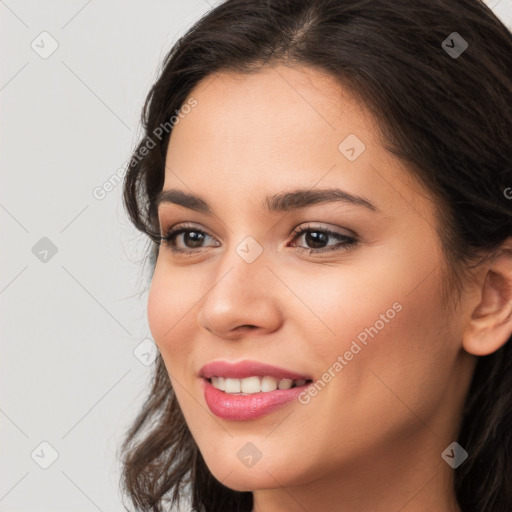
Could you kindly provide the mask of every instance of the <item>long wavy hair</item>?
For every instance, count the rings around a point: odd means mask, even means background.
[[[512,202],[506,188],[512,186],[512,34],[481,0],[228,0],[205,14],[170,50],[147,97],[142,112],[143,135],[133,154],[125,178],[123,196],[125,208],[135,227],[147,236],[149,258],[154,271],[159,245],[159,228],[155,199],[163,187],[167,146],[173,126],[194,86],[216,71],[254,73],[262,66],[277,63],[306,65],[329,73],[363,102],[377,118],[386,148],[408,165],[409,171],[425,185],[435,199],[439,234],[449,271],[447,293],[459,300],[464,281],[478,260],[493,254],[512,233]],[[136,510],[161,512],[179,504],[185,494],[195,510],[210,512],[252,511],[253,493],[232,491],[214,478],[207,467],[185,421],[161,356],[157,357],[150,390],[144,404],[120,447],[122,466],[121,488]],[[492,355],[479,357],[466,401],[458,441],[470,455],[455,471],[455,494],[463,512],[512,512],[512,347],[510,340]],[[446,46],[455,47],[453,31],[466,41],[467,48],[461,55],[450,54]]]

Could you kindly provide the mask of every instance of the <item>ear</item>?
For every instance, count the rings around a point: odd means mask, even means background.
[[[486,264],[487,271],[483,273],[478,294],[480,301],[473,311],[471,317],[463,335],[463,348],[471,354],[478,356],[488,355],[496,351],[507,342],[512,333],[512,239],[508,239],[502,246],[496,256]]]

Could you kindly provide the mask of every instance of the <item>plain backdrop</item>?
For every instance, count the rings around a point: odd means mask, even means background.
[[[145,315],[150,271],[142,264],[148,244],[129,223],[121,202],[122,184],[107,185],[119,176],[141,134],[140,113],[146,95],[156,77],[162,59],[175,41],[201,16],[217,4],[219,0],[60,0],[0,0],[0,181],[0,305],[1,309],[0,398],[0,512],[115,512],[124,510],[119,491],[120,468],[116,455],[119,443],[147,395],[155,349]],[[512,0],[489,0],[489,4],[508,27],[512,29]]]

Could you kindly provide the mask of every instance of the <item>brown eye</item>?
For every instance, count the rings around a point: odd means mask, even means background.
[[[207,239],[215,240],[209,234],[204,231],[194,227],[183,226],[174,227],[166,231],[165,235],[160,237],[161,242],[166,246],[171,248],[172,252],[183,253],[192,253],[204,248],[202,245]]]
[[[357,240],[353,237],[339,233],[323,228],[308,227],[296,230],[293,234],[294,236],[293,240],[303,238],[304,242],[307,247],[295,246],[300,250],[307,251],[309,254],[314,253],[323,253],[333,251],[340,251],[345,250],[357,244]],[[338,243],[328,245],[329,240],[335,239]]]

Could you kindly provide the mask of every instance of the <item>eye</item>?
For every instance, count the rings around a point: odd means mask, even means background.
[[[208,238],[215,240],[208,233],[191,225],[182,225],[175,226],[167,230],[164,236],[160,237],[161,242],[173,251],[171,252],[188,254],[200,252],[197,249],[204,249],[201,245]],[[217,242],[215,246],[219,246]]]
[[[353,237],[324,228],[307,225],[307,227],[297,228],[293,233],[293,241],[302,238],[306,244],[313,247],[297,247],[300,251],[305,251],[309,254],[320,253],[324,253],[334,251],[342,251],[347,250],[357,244],[357,240]],[[335,244],[328,245],[329,239],[339,241]]]
[[[304,247],[292,245],[301,251],[305,251],[309,254],[324,253],[334,251],[340,251],[347,250],[357,244],[357,240],[353,237],[324,228],[307,225],[307,227],[298,228],[293,231],[292,236],[292,242],[303,237],[306,244],[313,247]],[[203,230],[199,229],[192,225],[187,225],[181,224],[168,229],[165,233],[165,235],[160,237],[160,241],[174,253],[189,255],[197,253],[206,248],[202,245],[209,239],[214,241],[213,247],[217,247],[220,245],[213,237]],[[329,245],[329,240],[335,240],[337,243]]]

